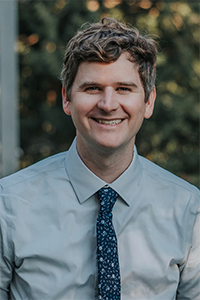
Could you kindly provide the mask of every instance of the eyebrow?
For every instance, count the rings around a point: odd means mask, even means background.
[[[124,81],[120,82],[122,81],[118,82],[113,83],[117,86],[128,86],[126,87],[130,86],[128,87],[138,88],[137,84],[133,83],[135,82],[129,81],[131,82],[127,81],[122,82]],[[78,88],[78,89],[82,89],[89,86],[100,86],[100,87],[104,85],[97,83],[99,82],[87,81],[85,82],[83,82]]]
[[[137,84],[131,81],[130,82],[126,81],[122,82],[116,82],[116,85],[125,86],[130,86],[136,88],[138,88]]]
[[[89,86],[103,86],[99,84],[99,83],[91,81],[85,81],[87,82],[83,82],[79,87],[78,85],[78,89],[82,89]]]

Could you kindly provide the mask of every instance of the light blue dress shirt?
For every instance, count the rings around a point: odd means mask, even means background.
[[[0,211],[1,223],[0,266],[1,270],[0,299],[33,300],[46,300],[97,299],[96,227],[96,221],[99,210],[99,204],[95,193],[106,184],[89,170],[77,155],[75,139],[69,151],[53,156],[5,178],[0,181]],[[139,300],[195,300],[200,299],[200,279],[199,220],[199,190],[195,187],[139,156],[135,147],[133,160],[128,169],[110,185],[119,195],[113,210],[113,221],[118,240],[122,287],[122,300],[134,299]]]

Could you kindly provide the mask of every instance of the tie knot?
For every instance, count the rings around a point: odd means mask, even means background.
[[[100,201],[100,211],[110,212],[111,214],[114,205],[118,196],[117,192],[115,192],[112,188],[108,187],[104,188],[102,188],[98,191],[97,196],[98,194],[98,198]]]

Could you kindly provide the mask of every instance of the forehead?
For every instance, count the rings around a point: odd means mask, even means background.
[[[130,56],[128,53],[124,53],[115,61],[110,63],[98,62],[85,61],[81,63],[80,64],[75,78],[74,83],[87,80],[96,80],[94,81],[100,80],[105,82],[116,81],[128,81],[133,80],[140,81],[140,75],[139,77],[138,67],[135,63],[130,61]]]

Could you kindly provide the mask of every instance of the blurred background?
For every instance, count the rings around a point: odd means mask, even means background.
[[[18,169],[24,168],[48,156],[68,149],[75,135],[75,130],[70,118],[62,112],[61,86],[59,78],[66,45],[69,40],[83,23],[99,21],[103,16],[109,16],[137,27],[144,34],[149,33],[159,37],[159,51],[157,63],[157,100],[154,114],[149,120],[145,120],[142,128],[137,137],[136,142],[139,153],[154,162],[199,187],[199,130],[200,62],[199,58],[200,26],[199,1],[168,1],[130,0],[126,1],[120,0],[90,0],[86,1],[68,0],[47,1],[25,0],[18,0],[15,8],[17,19],[17,30],[15,48],[18,69],[17,76],[17,110],[19,123],[17,151],[13,154],[18,157]],[[9,82],[9,71],[5,81]],[[1,140],[1,152],[3,147]],[[9,118],[6,120],[9,125]]]

